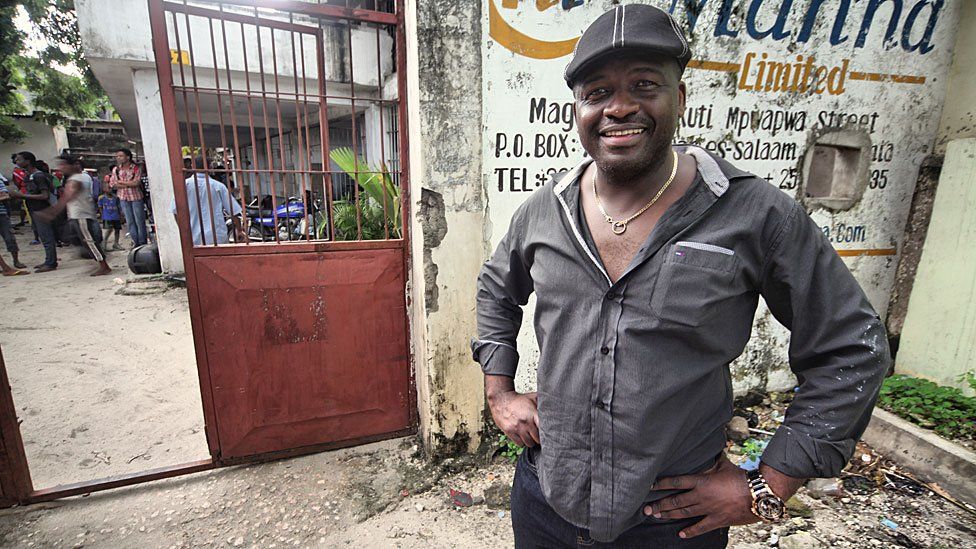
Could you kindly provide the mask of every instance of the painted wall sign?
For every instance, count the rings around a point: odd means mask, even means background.
[[[190,65],[190,56],[188,51],[184,50],[178,50],[170,49],[171,64],[175,64]]]
[[[794,197],[801,191],[803,157],[817,136],[832,129],[854,129],[869,136],[871,164],[863,197],[848,211],[832,212],[821,208],[811,213],[882,313],[886,310],[897,264],[898,252],[918,169],[935,140],[961,0],[626,0],[655,6],[671,13],[687,34],[694,55],[684,76],[688,89],[688,104],[679,124],[678,141],[695,143],[753,173]],[[484,123],[483,178],[488,199],[491,243],[497,245],[516,207],[555,172],[574,166],[584,154],[576,136],[572,94],[563,81],[563,71],[584,28],[615,3],[609,0],[486,0],[483,40]],[[737,389],[761,384],[780,389],[792,382],[785,370],[788,335],[761,307],[752,342],[735,369]],[[532,386],[537,355],[529,319],[520,338],[524,367],[518,379],[521,387]]]

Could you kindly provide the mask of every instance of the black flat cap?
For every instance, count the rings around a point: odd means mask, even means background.
[[[690,48],[680,28],[672,17],[666,12],[653,6],[642,4],[631,4],[616,6],[599,17],[587,28],[576,45],[572,59],[565,71],[565,80],[571,88],[579,77],[592,67],[594,63],[612,54],[633,51],[652,53],[676,59],[683,73],[691,56]]]

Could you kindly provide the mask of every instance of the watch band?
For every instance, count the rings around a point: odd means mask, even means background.
[[[747,477],[749,489],[752,497],[752,504],[750,509],[753,514],[764,521],[773,522],[782,518],[785,514],[785,503],[772,490],[760,472],[759,473],[758,469],[747,472]]]

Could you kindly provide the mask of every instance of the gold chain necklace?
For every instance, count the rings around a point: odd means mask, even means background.
[[[592,179],[593,193],[599,210],[611,227],[612,232],[616,235],[621,235],[625,233],[628,224],[652,207],[663,194],[673,181],[676,174],[678,162],[678,157],[676,152],[672,149],[673,161],[672,170],[670,176],[657,193],[650,201],[637,212],[628,218],[622,221],[616,221],[608,214],[603,205],[598,194],[596,176],[598,169],[595,169]]]

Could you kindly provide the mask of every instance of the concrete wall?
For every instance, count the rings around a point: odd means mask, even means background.
[[[929,378],[942,384],[964,386],[955,379],[961,374],[976,368],[976,245],[976,187],[972,183],[976,177],[976,138],[949,141],[928,230],[910,299],[896,362],[896,372]]]
[[[936,150],[937,154],[944,154],[946,145],[950,140],[971,137],[976,137],[976,88],[973,75],[976,70],[976,2],[966,1],[961,5],[958,26],[965,31],[958,32],[952,51],[953,56],[951,69],[949,75],[947,94],[943,109]]]
[[[482,199],[480,151],[482,147],[481,94],[481,2],[457,2],[453,0],[420,0],[407,3],[409,82],[412,261],[411,284],[412,328],[422,434],[432,452],[471,451],[478,445],[483,422],[484,398],[481,372],[470,360],[469,340],[475,333],[475,281],[486,251],[484,237],[484,203]]]
[[[800,200],[803,196],[802,160],[816,137],[828,131],[851,130],[870,138],[872,160],[867,179],[854,182],[866,190],[852,208],[843,212],[808,205],[811,215],[829,236],[882,316],[886,313],[915,184],[923,160],[934,149],[961,1],[900,0],[883,2],[832,0],[814,2],[635,0],[631,1],[587,0],[562,3],[486,0],[483,22],[484,143],[482,177],[486,191],[490,248],[500,240],[516,207],[552,173],[576,164],[583,154],[572,123],[571,94],[561,77],[577,37],[590,22],[613,5],[643,3],[671,11],[690,39],[694,61],[684,75],[690,95],[677,140],[698,143]],[[732,368],[737,393],[752,387],[783,389],[795,383],[787,367],[788,332],[760,305],[750,345]],[[794,73],[822,71],[834,80],[819,93],[779,87],[767,80],[772,66],[779,70],[786,63]],[[520,340],[522,358],[517,384],[523,391],[534,387],[537,354],[528,312]]]
[[[903,240],[894,289],[892,293],[887,324],[889,335],[895,343],[893,350],[897,351],[897,344],[907,314],[909,302],[931,215],[947,143],[953,139],[976,137],[976,123],[973,106],[976,101],[976,90],[973,86],[973,74],[976,69],[976,2],[963,2],[960,8],[958,30],[952,52],[952,64],[949,71],[948,83],[936,145],[932,153],[924,162],[917,181],[910,213]]]
[[[155,70],[141,69],[131,73],[142,134],[142,141],[156,228],[156,235],[162,268],[167,272],[183,272],[183,259],[179,236],[179,228],[170,210],[174,195],[173,179],[162,111],[158,78]]]
[[[0,143],[0,169],[9,179],[13,169],[13,165],[10,161],[11,155],[23,151],[28,151],[34,153],[38,160],[42,160],[54,167],[53,159],[61,153],[62,149],[68,148],[68,142],[65,130],[61,127],[52,127],[43,122],[34,119],[30,117],[14,117],[15,123],[29,135],[21,142],[8,142]]]

